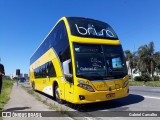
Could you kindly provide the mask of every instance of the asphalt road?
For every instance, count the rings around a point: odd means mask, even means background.
[[[128,112],[132,114],[133,113],[137,113],[137,112],[141,114],[144,112],[149,111],[160,111],[160,87],[149,87],[143,86],[139,87],[135,86],[130,86],[130,93],[128,97],[122,98],[120,99],[103,102],[90,104],[82,105],[75,105],[68,103],[60,106],[62,107],[66,107],[64,108],[70,111],[79,111],[72,114],[79,116],[84,117],[87,119],[96,119],[101,120],[105,119],[116,120],[138,120],[136,119],[143,120],[160,120],[160,117],[123,117],[120,115],[124,113],[123,112],[128,114]],[[58,104],[49,96],[39,92],[35,92],[38,94],[44,99],[48,98],[47,99],[48,101],[53,104]],[[122,113],[120,112],[117,116],[111,117],[107,117],[106,118],[107,114],[112,114],[116,111],[122,111]],[[27,83],[22,84],[27,87],[29,87]],[[158,113],[159,115],[160,113],[160,112]]]

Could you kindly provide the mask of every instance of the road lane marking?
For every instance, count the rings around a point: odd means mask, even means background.
[[[84,117],[84,119],[89,120],[93,120],[93,118],[89,117]]]
[[[159,97],[155,97],[147,96],[142,96],[146,98],[156,99],[160,99]]]

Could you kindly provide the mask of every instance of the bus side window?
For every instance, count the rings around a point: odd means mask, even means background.
[[[48,73],[49,77],[56,77],[57,76],[56,73],[53,63],[51,62],[52,61],[48,62]]]

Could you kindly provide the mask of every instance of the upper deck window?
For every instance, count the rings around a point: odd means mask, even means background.
[[[100,21],[84,18],[69,17],[68,19],[67,17],[70,26],[71,34],[75,36],[81,37],[94,38],[99,38],[108,39],[117,40],[118,38],[116,34],[112,28],[106,23]]]

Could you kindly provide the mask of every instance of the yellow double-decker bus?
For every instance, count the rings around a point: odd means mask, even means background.
[[[96,20],[87,18],[73,17],[62,17],[56,24],[46,37],[38,48],[34,53],[30,59],[30,84],[33,89],[40,91],[52,96],[60,103],[66,101],[77,104],[81,104],[97,102],[110,100],[124,97],[129,95],[129,91],[127,69],[122,47],[118,38],[116,34],[112,28],[106,23]]]

